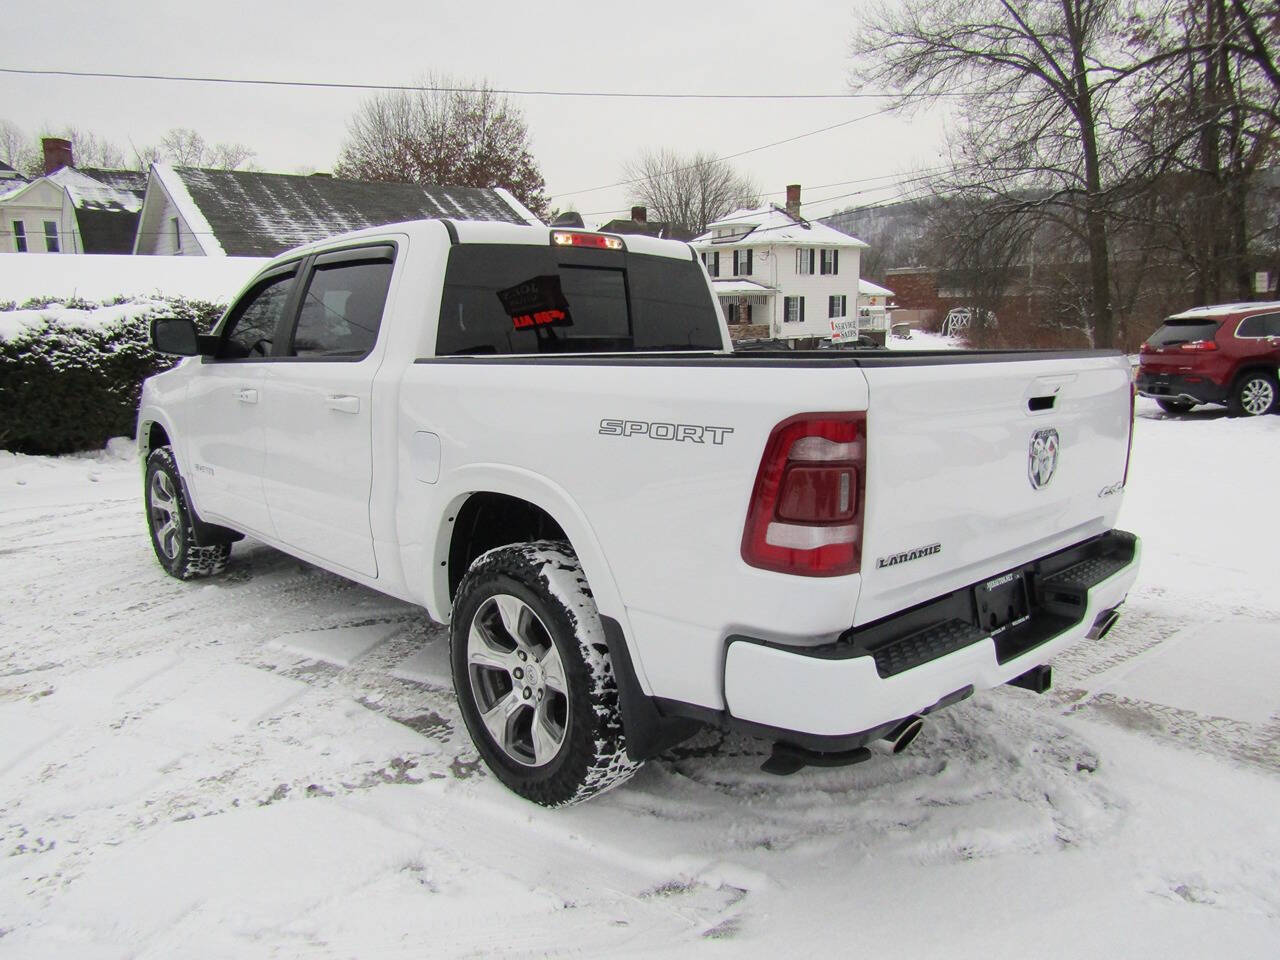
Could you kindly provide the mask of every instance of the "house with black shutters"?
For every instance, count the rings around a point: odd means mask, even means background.
[[[707,269],[735,339],[768,338],[802,341],[826,339],[855,332],[858,302],[860,253],[868,244],[818,221],[811,221],[801,216],[800,185],[789,185],[786,205],[735,210],[710,223],[706,232],[691,241]]]

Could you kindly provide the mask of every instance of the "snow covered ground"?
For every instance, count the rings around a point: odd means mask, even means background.
[[[758,772],[767,744],[710,733],[649,765],[628,785],[582,807],[548,812],[509,795],[475,759],[449,691],[445,633],[418,611],[255,544],[238,544],[225,577],[186,585],[167,578],[152,559],[140,512],[138,472],[119,446],[96,456],[53,459],[0,456],[0,957],[31,958],[597,956],[1275,957],[1280,954],[1280,630],[1275,479],[1280,473],[1280,416],[1235,422],[1210,411],[1172,419],[1142,401],[1123,524],[1146,538],[1145,566],[1124,617],[1108,638],[1059,658],[1050,695],[1001,688],[936,715],[906,754],[778,779]]]
[[[161,257],[118,255],[43,255],[0,253],[0,302],[11,300],[20,303],[32,297],[78,297],[88,300],[106,300],[119,295],[129,296],[154,294],[211,300],[229,300],[266,260],[261,258],[197,257]]]

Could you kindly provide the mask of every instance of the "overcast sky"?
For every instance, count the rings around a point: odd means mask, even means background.
[[[416,0],[278,2],[138,0],[122,3],[45,0],[6,16],[10,39],[1,66],[347,82],[406,83],[429,71],[464,79],[486,78],[494,87],[645,92],[847,93],[848,45],[867,0],[810,0],[802,4],[654,2],[427,2]],[[0,115],[28,131],[69,123],[95,132],[125,147],[152,144],[175,125],[195,128],[209,141],[241,141],[257,151],[256,163],[265,171],[331,170],[344,136],[346,121],[367,93],[146,81],[0,76]],[[623,166],[641,149],[665,146],[730,154],[873,113],[884,101],[677,101],[518,97],[554,207],[574,207],[590,222],[608,218],[631,204],[626,186],[603,187],[624,179]],[[818,188],[822,185],[900,173],[938,164],[944,123],[940,111],[927,110],[913,117],[876,117],[733,160],[778,202],[786,183],[801,182],[806,215],[819,216],[849,204],[884,200],[886,180]]]

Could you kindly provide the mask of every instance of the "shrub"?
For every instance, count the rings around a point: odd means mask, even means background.
[[[173,365],[174,358],[154,353],[149,344],[149,327],[152,316],[178,316],[193,319],[202,332],[207,332],[223,310],[213,302],[164,297],[164,304],[97,328],[71,327],[47,318],[0,345],[0,447],[22,453],[57,454],[100,448],[111,436],[133,435],[142,380]]]

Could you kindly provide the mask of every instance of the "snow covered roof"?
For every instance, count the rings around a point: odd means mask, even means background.
[[[724,279],[712,278],[713,292],[718,295],[766,295],[776,293],[778,289],[755,281],[743,279]]]
[[[893,291],[875,284],[864,279],[859,279],[859,295],[890,297],[895,295]]]
[[[708,225],[710,230],[691,241],[694,245],[729,244],[741,246],[787,245],[818,246],[832,248],[868,248],[868,244],[818,221],[808,221],[802,218],[793,217],[780,207],[770,206],[752,210],[742,209],[733,211]],[[714,237],[715,231],[727,227],[739,227],[729,236]]]
[[[141,210],[148,175],[140,171],[106,170],[87,168],[63,167],[44,179],[65,189],[74,207],[78,210],[119,211],[136,213]]]
[[[503,191],[496,189],[353,181],[324,176],[303,176],[256,172],[158,166],[153,167],[167,192],[208,253],[222,252],[229,256],[273,256],[295,246],[345,232],[415,219],[442,218],[527,223],[526,212]]]

